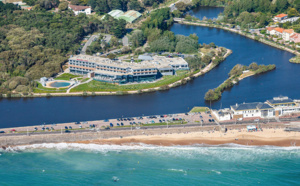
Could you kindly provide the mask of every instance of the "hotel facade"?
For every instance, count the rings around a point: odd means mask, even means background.
[[[80,75],[86,75],[95,80],[114,83],[124,84],[130,82],[142,82],[153,81],[165,75],[175,75],[177,70],[189,70],[188,63],[182,58],[170,58],[162,56],[153,56],[151,60],[144,61],[136,63],[137,62],[123,62],[120,60],[111,60],[107,58],[85,55],[76,55],[69,58],[69,65],[70,73]]]

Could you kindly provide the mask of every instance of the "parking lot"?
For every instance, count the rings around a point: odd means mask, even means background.
[[[142,125],[144,126],[151,125],[159,125],[159,124],[163,125],[186,124],[197,123],[201,124],[205,123],[209,123],[213,124],[213,117],[208,113],[181,113],[177,114],[167,114],[146,116],[128,117],[124,117],[113,119],[109,119],[93,121],[80,121],[67,123],[57,124],[44,124],[37,126],[33,126],[12,128],[0,129],[6,133],[25,131],[46,131],[48,132],[56,130],[62,130],[60,131],[66,130],[91,129],[100,129],[116,127],[138,127]]]

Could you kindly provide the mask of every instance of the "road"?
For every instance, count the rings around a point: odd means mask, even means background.
[[[224,122],[219,124],[214,122],[210,122],[210,123],[205,121],[205,123],[197,123],[193,121],[189,123],[185,124],[168,125],[168,127],[166,124],[158,126],[150,126],[144,125],[139,128],[141,129],[136,129],[136,126],[130,127],[123,127],[117,128],[119,127],[110,128],[109,130],[96,128],[88,129],[74,130],[70,130],[70,133],[85,133],[89,132],[108,131],[112,131],[133,130],[143,130],[150,129],[167,128],[165,127],[172,128],[188,127],[203,126],[209,126],[222,127],[230,125],[237,125],[237,126],[241,125],[250,124],[254,125],[261,124],[261,125],[268,124],[272,125],[273,124],[280,124],[285,125],[285,124],[289,125],[290,122],[297,122],[297,124],[300,120],[300,118],[281,118],[280,122],[276,121],[276,119],[262,119],[258,122],[254,122],[253,120],[244,121],[228,122]],[[34,132],[30,131],[28,134],[31,135],[50,134],[54,134],[65,133],[65,129],[63,128],[60,130],[52,131],[38,132]],[[28,135],[25,131],[22,133],[8,133],[0,134],[0,137],[9,136],[23,136]]]
[[[122,39],[123,46],[128,46],[129,45],[128,41],[129,43],[128,39],[127,35],[126,37],[125,35]]]
[[[90,46],[93,41],[98,38],[100,37],[97,35],[92,35],[89,39],[85,44],[83,48],[82,49],[81,54],[86,54],[86,50],[88,46]]]

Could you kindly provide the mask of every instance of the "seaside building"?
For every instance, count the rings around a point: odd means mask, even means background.
[[[260,117],[274,117],[275,113],[275,111],[273,107],[265,103],[257,102],[253,102],[255,103],[248,103],[238,104],[230,106],[232,111],[233,111],[233,115],[232,118],[235,119],[241,118]]]
[[[227,109],[216,110],[212,110],[212,115],[216,116],[214,117],[219,121],[227,121],[232,119],[233,112],[230,109],[226,108]]]
[[[289,16],[286,14],[278,14],[280,15],[276,15],[273,19],[276,23],[277,20],[278,22],[287,18]]]
[[[70,9],[74,12],[75,15],[77,15],[81,13],[87,14],[87,15],[91,14],[91,7],[89,6],[81,6],[73,5],[69,4],[68,7]]]
[[[292,29],[284,29],[282,33],[282,36],[283,40],[288,41],[290,41],[290,36],[294,34],[294,30]]]
[[[69,65],[70,73],[75,74],[82,75],[86,75],[93,78],[92,79],[106,82],[124,84],[130,82],[146,82],[153,81],[165,75],[175,75],[177,70],[189,70],[188,63],[182,58],[170,58],[162,56],[153,56],[151,60],[146,60],[138,63],[134,62],[127,62],[119,60],[109,60],[111,59],[96,56],[82,55],[77,55],[69,57]]]
[[[266,101],[266,103],[273,107],[275,110],[275,115],[278,116],[284,115],[296,112],[300,112],[300,108],[299,104],[287,97],[281,96],[279,97],[274,97],[273,99],[269,100]]]
[[[291,35],[290,38],[290,42],[299,43],[300,41],[300,34],[296,33],[295,33]]]

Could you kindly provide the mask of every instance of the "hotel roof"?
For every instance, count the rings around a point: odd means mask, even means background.
[[[251,110],[258,109],[263,110],[267,109],[271,109],[273,108],[269,105],[265,103],[257,102],[253,102],[255,103],[247,103],[232,105],[232,107],[231,105],[232,109],[237,110]]]
[[[111,59],[95,56],[85,55],[79,54],[81,55],[76,55],[70,58],[70,60],[76,60],[89,62],[93,62],[98,64],[121,68],[141,69],[150,68],[158,68],[158,69],[170,67],[174,65],[188,65],[188,64],[184,59],[180,57],[176,58],[170,58],[162,56],[152,56],[153,60],[144,60],[146,61],[135,63],[137,62],[124,62],[120,60],[109,60]]]

